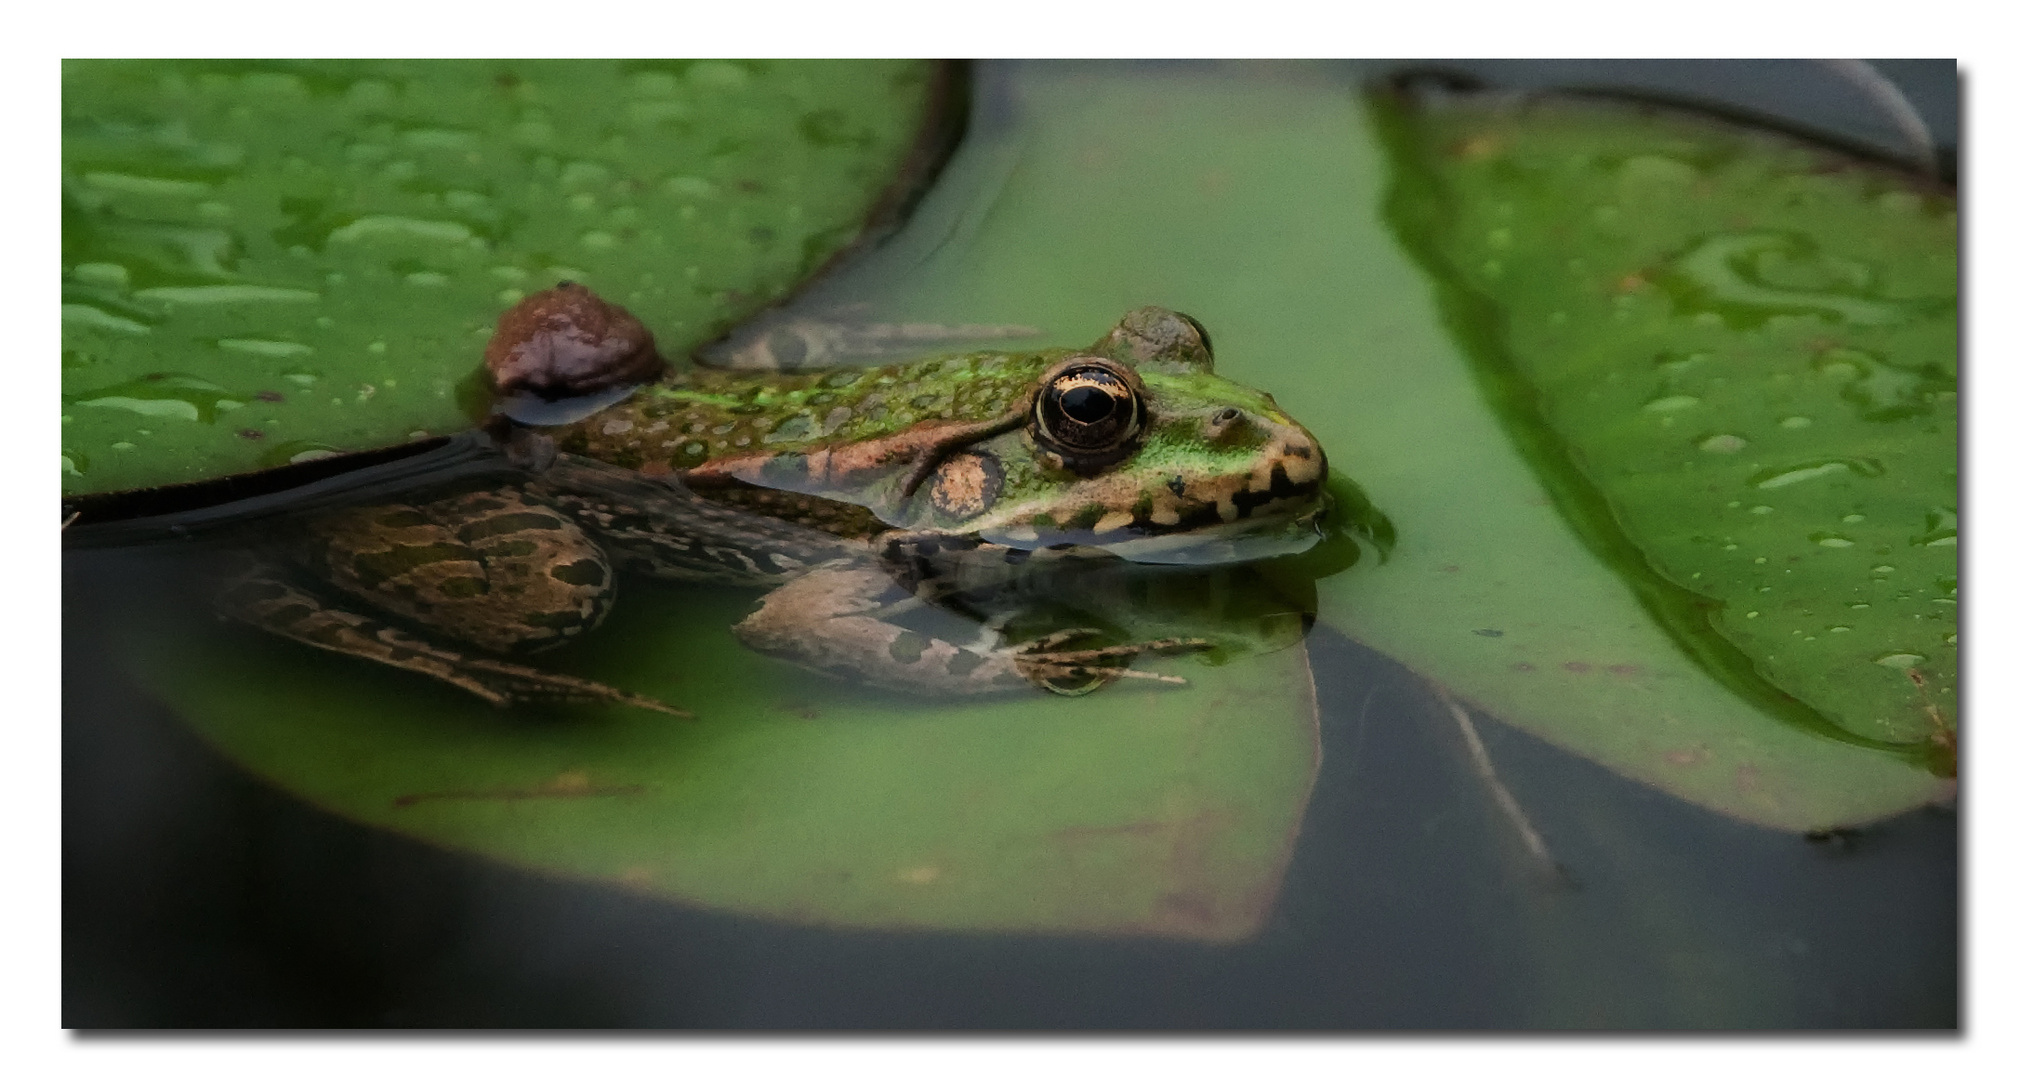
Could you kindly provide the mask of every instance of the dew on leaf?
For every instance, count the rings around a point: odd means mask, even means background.
[[[217,343],[221,349],[256,356],[277,358],[309,355],[315,351],[311,346],[290,341],[240,338],[219,339]]]
[[[90,262],[76,265],[71,272],[72,278],[78,281],[117,289],[126,287],[129,279],[129,273],[126,267],[120,264],[104,262]]]
[[[146,416],[212,422],[219,411],[242,407],[244,400],[217,384],[193,376],[169,373],[156,373],[109,387],[66,396],[66,404],[79,408],[114,409]]]
[[[125,194],[181,198],[200,198],[210,193],[210,185],[199,182],[111,172],[91,172],[84,175],[84,182],[95,188]]]
[[[314,291],[296,288],[250,285],[213,285],[209,286],[159,287],[138,290],[134,295],[140,299],[194,305],[216,305],[242,303],[288,302],[318,301],[321,295]]]
[[[391,239],[417,239],[436,242],[459,243],[469,240],[473,235],[469,227],[459,222],[421,219],[394,215],[368,215],[332,231],[327,238],[332,242],[351,243]]]
[[[1871,458],[1835,458],[1802,463],[1795,466],[1763,469],[1755,474],[1749,481],[1751,485],[1764,490],[1778,488],[1840,474],[1851,473],[1866,477],[1878,477],[1886,471],[1879,461]]]
[[[1871,271],[1861,265],[1821,256],[1815,242],[1807,237],[1780,233],[1756,232],[1710,236],[1676,259],[1664,281],[1677,300],[1679,309],[1698,311],[1698,317],[1744,329],[1761,326],[1777,316],[1817,315],[1833,321],[1862,325],[1881,325],[1903,321],[1911,312],[1905,304],[1858,295]]]
[[[111,313],[93,305],[73,303],[61,304],[61,318],[64,325],[131,335],[149,334],[152,329],[146,324]]]

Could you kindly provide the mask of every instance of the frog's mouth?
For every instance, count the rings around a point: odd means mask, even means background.
[[[1332,499],[1321,493],[1315,504],[1301,514],[1242,520],[1189,531],[1147,535],[1098,545],[1107,551],[1132,562],[1171,565],[1211,565],[1249,562],[1301,553],[1315,546],[1324,537],[1323,524]]]
[[[1212,565],[1254,561],[1304,552],[1323,539],[1323,525],[1333,500],[1323,487],[1324,465],[1308,480],[1293,482],[1281,466],[1271,469],[1271,483],[1227,499],[1225,510],[1219,502],[1199,503],[1182,514],[1159,509],[1148,514],[1119,511],[1063,528],[1039,528],[1030,523],[983,526],[977,533],[990,542],[1026,549],[1078,545],[1098,548],[1135,563],[1174,565]]]

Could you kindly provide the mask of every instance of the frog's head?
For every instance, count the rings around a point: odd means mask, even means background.
[[[1088,350],[1049,354],[1021,406],[1003,418],[1000,431],[941,456],[912,498],[913,526],[969,533],[989,541],[1026,549],[1071,544],[1096,546],[1136,562],[1201,564],[1243,561],[1306,550],[1319,539],[1318,522],[1325,508],[1326,458],[1316,439],[1265,394],[1214,374],[1211,340],[1197,321],[1166,308],[1134,309]]]

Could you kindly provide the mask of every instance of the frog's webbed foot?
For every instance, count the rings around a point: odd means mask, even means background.
[[[1088,629],[1068,629],[1015,645],[1003,645],[994,626],[985,626],[979,641],[967,646],[901,626],[889,618],[921,604],[881,569],[841,563],[820,568],[769,593],[756,611],[733,629],[747,647],[837,677],[912,693],[970,695],[1001,692],[1033,685],[1061,694],[1078,695],[1126,677],[1183,685],[1182,678],[1132,670],[1127,665],[1138,656],[1179,654],[1211,647],[1205,640],[1182,638],[1088,649],[1065,649],[1060,646],[1098,632]]]
[[[1064,643],[1099,634],[1093,628],[1074,628],[1053,633],[1013,647],[1014,663],[1027,680],[1052,692],[1069,696],[1083,695],[1122,678],[1143,679],[1183,686],[1187,681],[1181,677],[1135,670],[1126,666],[1131,660],[1144,655],[1171,656],[1211,649],[1212,642],[1198,638],[1171,638],[1114,646],[1074,650],[1059,650]]]
[[[324,604],[318,597],[256,569],[240,577],[220,592],[215,605],[221,614],[307,645],[425,675],[461,689],[498,706],[537,701],[628,705],[688,719],[693,715],[646,696],[627,692],[598,682],[482,656],[466,655],[434,644],[381,621]]]

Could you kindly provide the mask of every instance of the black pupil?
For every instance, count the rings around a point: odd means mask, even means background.
[[[1066,416],[1082,424],[1094,424],[1106,419],[1115,411],[1116,404],[1113,396],[1107,392],[1092,386],[1080,385],[1067,390],[1059,398],[1060,407]]]

